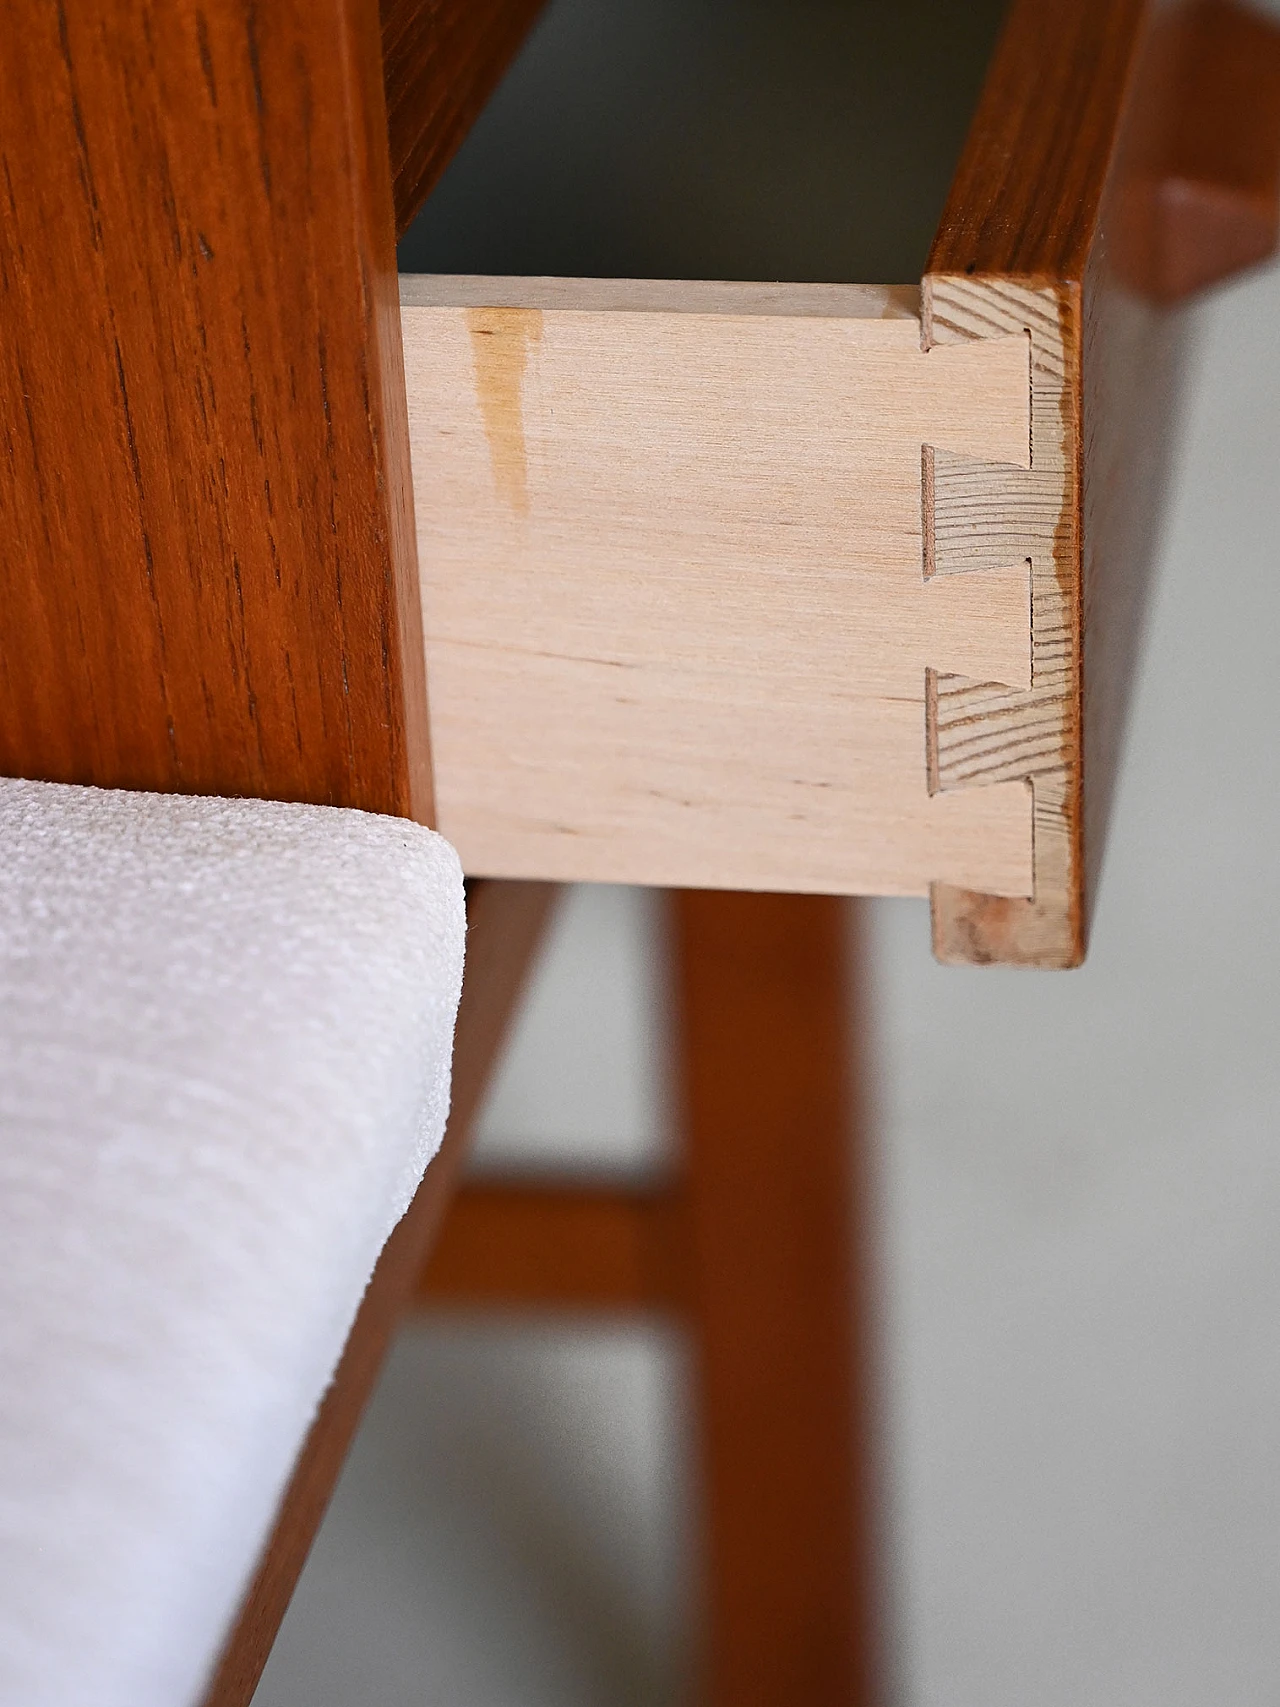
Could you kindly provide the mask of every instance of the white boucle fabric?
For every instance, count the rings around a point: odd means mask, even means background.
[[[5,1707],[180,1707],[198,1701],[377,1257],[442,1137],[465,932],[461,871],[449,844],[420,826],[353,811],[0,781],[0,1702]]]

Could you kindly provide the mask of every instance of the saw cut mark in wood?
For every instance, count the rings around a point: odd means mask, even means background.
[[[1032,894],[1031,796],[1023,778],[930,794],[926,754],[926,673],[973,678],[1031,688],[1029,553],[964,574],[923,573],[921,450],[1026,469],[1030,459],[1029,344],[1025,332],[924,352],[913,292],[820,286],[753,286],[440,279],[402,281],[402,309],[439,824],[473,874],[708,887],[922,895],[938,879],[1010,898]]]

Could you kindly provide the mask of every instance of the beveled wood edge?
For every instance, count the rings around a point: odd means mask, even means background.
[[[337,1368],[298,1459],[261,1558],[203,1700],[203,1707],[248,1707],[331,1496],[397,1324],[417,1285],[425,1256],[456,1186],[468,1151],[473,1124],[558,894],[553,885],[513,882],[473,884],[469,889],[467,961],[454,1045],[451,1110],[444,1140],[409,1208],[383,1249]]]

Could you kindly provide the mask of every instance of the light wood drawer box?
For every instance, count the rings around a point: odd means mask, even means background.
[[[1267,29],[1222,7],[1182,8],[1143,33],[1134,8],[1022,4],[999,42],[920,287],[402,275],[401,294],[437,815],[470,871],[482,875],[871,894],[932,894],[937,951],[945,958],[1068,966],[1083,955],[1090,865],[1100,845],[1148,550],[1159,451],[1148,412],[1166,398],[1172,330],[1158,307],[1239,262],[1226,229],[1255,256],[1271,246],[1270,229],[1249,230],[1244,190],[1203,147],[1194,114],[1236,80],[1245,37],[1275,53]],[[1274,171],[1274,147],[1255,135],[1250,153]],[[1201,200],[1169,193],[1169,181],[1201,183]]]

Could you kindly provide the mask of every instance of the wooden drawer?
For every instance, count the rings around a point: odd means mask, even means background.
[[[933,894],[936,948],[944,958],[1070,966],[1083,955],[1090,857],[1097,863],[1146,564],[1162,449],[1145,407],[1168,398],[1172,332],[1157,307],[1273,240],[1187,115],[1228,91],[1261,118],[1275,97],[1248,85],[1248,47],[1274,63],[1273,32],[1224,6],[1183,7],[1145,33],[1136,7],[1020,4],[997,46],[921,287],[403,275],[401,293],[438,821],[475,874],[866,894]],[[1243,155],[1274,174],[1275,142],[1255,131]]]
[[[1014,0],[959,149],[968,94],[925,92],[916,65],[962,68],[964,31],[985,28],[991,9],[869,5],[844,15],[850,48],[789,69],[794,128],[835,122],[846,64],[891,97],[868,109],[861,203],[916,209],[954,172],[932,243],[889,284],[860,283],[822,175],[772,190],[767,222],[727,211],[710,246],[696,216],[653,263],[721,283],[547,279],[508,244],[501,277],[404,278],[397,289],[392,225],[402,235],[537,9],[536,0],[385,0],[381,73],[372,0],[191,12],[145,5],[147,30],[104,0],[72,18],[31,10],[0,70],[0,137],[10,178],[0,240],[4,667],[0,674],[0,772],[57,780],[311,800],[438,820],[474,874],[931,896],[936,950],[946,959],[1067,967],[1083,956],[1155,516],[1177,326],[1164,306],[1271,249],[1276,237],[1277,53],[1272,26],[1214,0]],[[709,89],[708,45],[671,53],[671,82]],[[763,6],[744,6],[733,51],[768,55]],[[665,167],[671,195],[701,170],[696,146]],[[803,207],[815,210],[826,249],[798,241]],[[924,169],[914,141],[950,116]],[[757,150],[746,175],[768,182],[774,162]],[[663,28],[694,14],[666,3]]]
[[[778,287],[404,279],[402,292],[437,815],[475,874],[823,892],[924,894],[937,878],[1013,897],[1032,893],[1031,789],[1021,778],[967,790],[938,788],[937,681],[954,677],[1031,688],[1031,583],[1020,536],[978,574],[954,574],[956,550],[922,507],[922,446],[934,491],[958,468],[1006,469],[992,496],[1016,501],[1018,468],[1030,462],[1029,343],[1025,333],[922,351],[917,293],[815,285]]]

